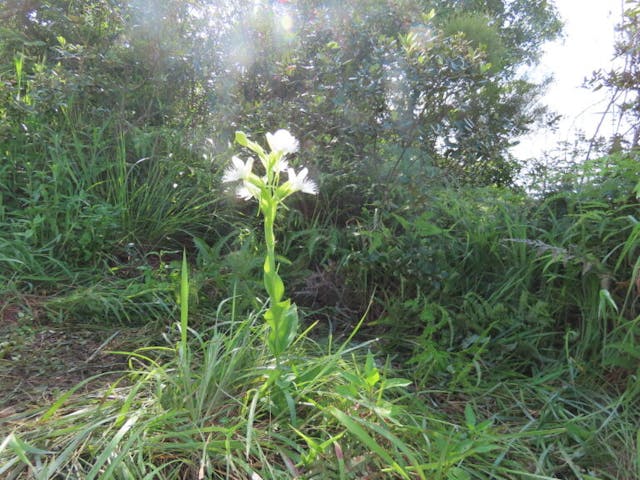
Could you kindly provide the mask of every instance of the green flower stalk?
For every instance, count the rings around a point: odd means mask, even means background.
[[[236,142],[252,151],[257,155],[266,172],[262,177],[253,172],[254,158],[249,158],[246,162],[236,156],[232,156],[232,164],[224,173],[222,182],[240,182],[235,193],[241,198],[248,200],[254,198],[258,200],[259,208],[263,217],[266,251],[264,266],[264,284],[269,297],[269,307],[265,314],[265,320],[268,326],[267,344],[273,355],[277,358],[289,347],[296,335],[298,324],[297,307],[288,299],[284,299],[284,284],[278,273],[278,266],[276,262],[274,228],[278,207],[287,197],[299,191],[311,194],[317,194],[317,185],[307,177],[309,169],[303,168],[297,173],[289,166],[285,156],[297,152],[299,143],[287,130],[279,130],[272,134],[267,132],[266,137],[270,149],[268,153],[257,143],[249,140],[243,132],[236,132]],[[280,177],[285,171],[288,179],[283,182]]]

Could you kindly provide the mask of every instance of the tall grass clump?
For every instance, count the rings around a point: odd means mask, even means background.
[[[10,233],[16,242],[21,239],[34,247],[49,248],[52,257],[63,259],[72,266],[95,265],[131,241],[148,249],[178,244],[178,240],[206,232],[205,221],[211,219],[213,202],[198,178],[200,171],[194,171],[187,153],[168,142],[157,151],[140,148],[135,157],[127,149],[127,139],[112,140],[113,130],[109,124],[83,132],[75,130],[79,126],[68,125],[69,136],[43,128],[43,145],[36,151],[25,151],[16,145],[16,152],[8,152],[16,169],[5,181],[13,194],[5,203],[5,221],[11,226]],[[32,159],[41,159],[39,164]]]
[[[537,242],[530,245],[538,254],[537,262],[541,270],[541,288],[549,297],[553,297],[558,308],[558,315],[572,337],[572,355],[584,362],[595,362],[601,367],[612,366],[615,362],[618,367],[629,366],[634,362],[629,356],[631,335],[629,330],[639,312],[637,308],[637,249],[638,243],[637,212],[638,201],[634,193],[638,172],[637,161],[633,156],[613,155],[585,164],[571,175],[575,188],[554,190],[545,196],[535,217],[542,227]],[[626,341],[619,343],[621,333]]]
[[[219,195],[210,193],[215,190],[210,162],[202,158],[203,151],[190,148],[177,131],[151,125],[136,126],[123,122],[115,110],[98,112],[76,92],[57,92],[63,86],[50,84],[44,63],[25,55],[17,55],[1,100],[0,137],[4,139],[0,153],[0,183],[2,187],[0,215],[0,278],[21,291],[42,296],[46,311],[56,318],[92,317],[92,321],[138,322],[166,315],[174,301],[171,287],[164,281],[167,274],[159,268],[169,263],[162,252],[179,249],[194,237],[217,238],[226,229],[221,224],[219,233],[212,228],[212,219],[218,215]]]

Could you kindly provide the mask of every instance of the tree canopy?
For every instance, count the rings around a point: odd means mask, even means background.
[[[637,149],[640,144],[640,59],[638,55],[640,48],[640,3],[636,0],[629,0],[625,3],[626,7],[621,23],[617,26],[618,38],[614,48],[614,66],[608,70],[601,69],[595,72],[587,84],[597,90],[604,87],[610,91],[610,100],[602,119],[617,110],[616,130],[610,141],[610,149],[615,152],[626,149]]]
[[[237,128],[258,132],[289,126],[305,141],[307,153],[317,162],[380,179],[399,171],[437,168],[449,178],[476,184],[510,184],[519,166],[507,151],[517,136],[530,130],[542,108],[538,102],[541,87],[522,78],[520,67],[537,61],[543,43],[558,36],[561,26],[554,6],[546,0],[427,0],[268,1],[206,0],[99,0],[80,2],[61,0],[10,0],[2,14],[4,25],[0,35],[0,57],[4,79],[19,65],[22,82],[4,85],[2,114],[7,123],[16,98],[29,99],[31,108],[50,114],[53,124],[62,111],[118,119],[118,128],[161,126],[189,128],[191,140],[205,135],[223,147]]]

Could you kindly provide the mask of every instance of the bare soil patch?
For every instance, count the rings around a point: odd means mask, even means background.
[[[122,376],[127,364],[127,355],[109,353],[115,351],[131,351],[142,336],[140,329],[118,328],[103,328],[91,325],[56,325],[49,322],[41,322],[23,307],[4,303],[0,308],[0,419],[16,413],[50,404],[60,395],[87,379],[98,376],[74,393],[78,395],[104,387]]]

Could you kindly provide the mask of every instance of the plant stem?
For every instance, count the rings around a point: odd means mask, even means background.
[[[265,241],[267,249],[266,258],[270,272],[276,272],[275,251],[275,242],[274,227],[276,212],[276,206],[274,201],[267,201],[263,209]]]

